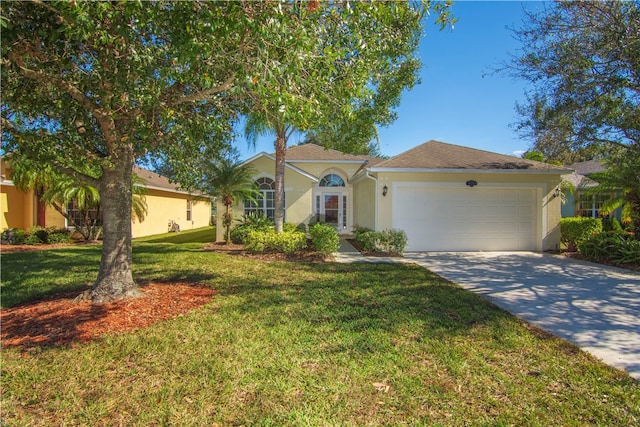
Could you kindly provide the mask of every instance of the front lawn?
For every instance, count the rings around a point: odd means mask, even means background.
[[[134,242],[135,279],[140,283],[183,281],[204,283],[216,290],[213,302],[189,313],[133,333],[108,335],[89,344],[29,349],[5,348],[2,352],[2,425],[204,425],[314,426],[409,425],[638,425],[640,421],[640,389],[637,381],[601,363],[571,345],[532,328],[480,298],[416,266],[399,264],[358,264],[265,262],[222,253],[202,251],[202,235],[190,243],[186,232],[163,239],[157,238]],[[94,279],[101,251],[96,247],[71,247],[34,253],[2,254],[2,303],[4,308],[53,291],[80,288]]]

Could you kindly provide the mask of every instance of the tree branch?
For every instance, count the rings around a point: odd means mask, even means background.
[[[235,79],[235,76],[231,75],[221,84],[205,90],[189,95],[178,98],[171,103],[171,105],[177,105],[205,100],[212,96],[216,94],[230,89],[233,87],[233,83]]]

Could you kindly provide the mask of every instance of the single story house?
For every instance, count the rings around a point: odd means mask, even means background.
[[[540,251],[557,249],[559,244],[560,188],[561,176],[572,172],[552,165],[432,140],[389,159],[350,155],[312,144],[291,147],[287,150],[285,174],[285,221],[296,224],[320,221],[331,224],[342,234],[350,235],[357,226],[379,231],[390,229],[404,230],[408,238],[408,251],[484,251],[527,250]],[[262,194],[256,203],[241,203],[233,209],[236,217],[255,211],[273,217],[275,155],[262,152],[245,161],[256,169],[255,179]],[[223,226],[218,218],[217,239],[223,241]]]
[[[589,178],[591,174],[605,171],[606,167],[601,160],[589,160],[568,165],[567,169],[575,170],[572,174],[564,175],[563,179],[573,185],[574,189],[573,193],[565,192],[565,202],[561,209],[562,217],[573,217],[578,216],[596,218],[601,217],[600,210],[604,202],[610,198],[610,194],[595,194],[587,196],[585,192],[592,188],[598,186],[598,183]],[[620,212],[618,209],[616,215],[619,220]]]
[[[143,221],[132,220],[132,237],[140,237],[164,233],[168,231],[169,221],[174,221],[179,225],[181,230],[193,229],[210,225],[211,217],[211,202],[210,198],[198,197],[179,189],[178,185],[170,183],[168,179],[151,171],[135,166],[133,171],[142,181],[141,185],[146,188],[145,200],[147,207],[147,214]],[[27,229],[33,226],[64,228],[71,228],[65,218],[51,206],[46,206],[41,202],[33,191],[23,192],[18,189],[11,180],[10,166],[2,159],[0,163],[0,209],[2,213],[0,221],[0,230],[11,228]],[[72,203],[67,209],[73,209]]]

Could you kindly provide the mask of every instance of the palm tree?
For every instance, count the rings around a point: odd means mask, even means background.
[[[228,158],[217,161],[207,166],[205,173],[203,190],[207,193],[221,200],[225,206],[225,211],[223,219],[223,224],[225,228],[225,242],[228,244],[230,240],[230,234],[233,217],[232,212],[232,207],[238,200],[255,200],[255,197],[258,193],[254,179],[255,170],[249,164],[242,164]]]
[[[59,174],[49,167],[37,168],[30,164],[18,162],[10,162],[12,169],[12,178],[20,190],[25,191],[34,190],[40,201],[46,205],[51,206],[66,219],[69,224],[87,241],[97,240],[102,232],[100,195],[98,189],[88,183],[80,182],[74,178],[67,175]],[[132,209],[133,217],[142,222],[147,213],[147,207],[144,195],[147,189],[140,185],[144,182],[134,174],[133,181],[133,191],[134,195]],[[67,208],[71,202],[77,210],[77,215],[72,215]]]

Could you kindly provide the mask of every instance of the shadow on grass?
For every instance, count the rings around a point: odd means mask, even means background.
[[[258,318],[267,327],[280,325],[293,319],[303,321],[314,327],[322,327],[330,330],[361,334],[352,351],[366,351],[379,345],[375,341],[376,331],[392,333],[410,324],[420,324],[425,337],[433,338],[463,334],[480,325],[498,325],[515,320],[512,315],[489,302],[417,266],[393,264],[306,264],[295,266],[311,278],[292,282],[275,280],[267,281],[248,278],[220,290],[220,296],[238,296],[241,302],[229,309]]]
[[[196,243],[209,243],[214,242],[216,238],[215,233],[215,227],[206,227],[204,228],[174,233],[168,233],[160,235],[134,239],[134,244],[139,243],[166,243],[173,244]]]

